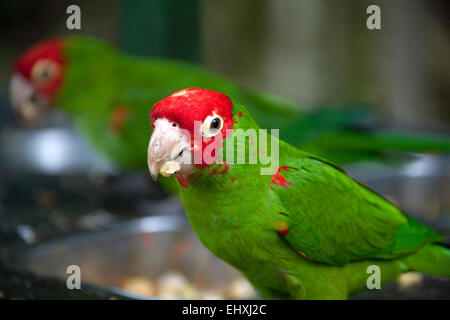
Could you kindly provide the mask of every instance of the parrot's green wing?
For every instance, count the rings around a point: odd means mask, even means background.
[[[437,232],[422,225],[401,212],[392,204],[382,197],[353,180],[337,167],[316,158],[306,156],[300,159],[282,162],[283,168],[278,174],[283,175],[277,179],[286,180],[282,185],[273,185],[272,189],[278,196],[286,212],[283,212],[283,223],[288,229],[283,231],[284,237],[294,249],[312,260],[333,265],[341,265],[352,261],[370,258],[391,259],[405,255],[415,251],[426,243],[440,241],[441,237]]]

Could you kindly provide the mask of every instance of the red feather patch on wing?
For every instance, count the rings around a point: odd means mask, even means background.
[[[289,232],[289,228],[286,222],[284,221],[282,221],[275,224],[275,228],[280,235],[282,236],[286,236]]]
[[[211,171],[211,175],[220,174],[225,174],[229,171],[230,167],[229,164],[225,163],[224,163],[220,165],[223,167],[221,168],[223,169],[219,171],[219,169],[217,167],[212,169]]]
[[[290,167],[284,166],[280,166],[282,167],[279,167],[276,173],[272,176],[271,183],[272,185],[269,187],[272,189],[273,185],[282,186],[280,187],[289,188],[287,187],[294,184],[292,183],[287,180],[282,176],[281,171],[286,171],[293,170],[298,171],[298,169]]]
[[[110,116],[109,127],[114,133],[119,134],[122,130],[125,121],[129,118],[130,114],[130,109],[126,106],[119,106],[113,110]]]

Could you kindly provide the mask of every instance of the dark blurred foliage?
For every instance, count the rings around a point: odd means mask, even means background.
[[[120,32],[120,46],[126,51],[134,54],[147,55],[172,58],[193,61],[198,61],[199,55],[199,45],[200,11],[199,1],[159,0],[154,1],[142,0],[137,0],[133,1],[122,1],[121,6],[120,23],[121,27]]]
[[[105,38],[110,41],[115,41],[118,29],[117,25],[119,0],[103,1],[93,1],[83,0],[79,1],[61,0],[48,0],[44,1],[22,0],[9,1],[7,0],[1,0],[0,5],[1,9],[0,14],[0,28],[2,36],[2,46],[8,46],[14,49],[23,49],[38,41],[50,36],[70,33],[65,24],[67,16],[66,9],[70,4],[78,4],[82,9],[82,29],[79,33],[86,33]]]

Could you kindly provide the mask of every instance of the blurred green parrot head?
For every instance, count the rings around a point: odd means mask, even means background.
[[[222,93],[210,90],[195,88],[190,88],[178,91],[155,104],[150,113],[150,118],[153,129],[148,148],[148,164],[151,175],[156,180],[159,174],[170,176],[174,174],[189,175],[197,168],[203,168],[212,164],[204,155],[208,146],[224,138],[229,134],[234,125],[233,114],[233,104],[230,98]]]

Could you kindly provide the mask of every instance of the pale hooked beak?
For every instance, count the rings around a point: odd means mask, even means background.
[[[27,124],[31,124],[35,123],[42,113],[47,105],[47,101],[41,97],[38,96],[33,87],[23,76],[17,73],[14,73],[11,78],[10,87],[10,101],[14,108],[19,114],[23,121]]]
[[[181,129],[177,126],[173,126],[173,124],[166,119],[159,119],[154,122],[154,129],[149,142],[148,151],[148,167],[153,180],[157,180],[158,175],[159,173],[167,177],[176,174],[190,174],[194,168],[190,143],[190,136],[188,131]]]

